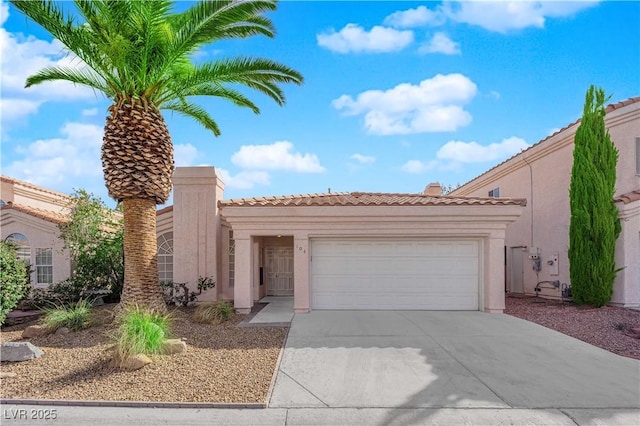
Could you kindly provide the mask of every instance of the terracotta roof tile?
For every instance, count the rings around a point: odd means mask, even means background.
[[[60,197],[66,200],[71,198],[69,195],[46,188],[24,181],[2,175],[0,175],[0,180],[12,184],[16,184],[50,194]]]
[[[36,208],[28,206],[12,203],[10,202],[0,207],[0,210],[14,210],[36,217],[55,224],[60,224],[68,222],[69,220],[68,216],[60,213],[48,210]]]
[[[241,199],[223,200],[218,202],[218,207],[275,207],[298,206],[430,206],[453,205],[513,205],[526,206],[526,199],[468,197],[432,196],[420,194],[378,193],[352,192],[350,193],[335,193],[277,196]]]
[[[460,186],[461,187],[465,186],[470,183],[485,175],[516,157],[517,157],[552,138],[556,135],[563,132],[573,126],[580,123],[581,118],[578,119],[564,127],[516,154],[499,163],[491,168]],[[621,101],[613,104],[609,104],[605,109],[605,113],[608,113],[625,106],[635,103],[640,102],[640,96]]]
[[[162,214],[173,211],[173,205],[172,205],[165,207],[156,211],[156,216],[162,215]]]
[[[639,189],[623,194],[614,198],[614,202],[620,202],[624,204],[628,204],[632,202],[640,200],[640,189]]]

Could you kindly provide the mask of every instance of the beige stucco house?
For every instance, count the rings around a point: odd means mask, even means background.
[[[69,212],[67,205],[71,199],[67,195],[11,178],[0,176],[0,236],[3,241],[12,241],[19,246],[19,256],[29,264],[33,269],[31,281],[37,287],[45,288],[51,284],[68,278],[71,272],[71,263],[68,251],[63,249],[63,242],[59,238],[58,225],[64,222]]]
[[[430,186],[421,194],[355,193],[335,193],[227,200],[223,196],[224,185],[214,167],[176,168],[174,179],[174,204],[157,212],[159,279],[186,282],[194,288],[199,277],[212,277],[218,285],[199,297],[200,301],[221,299],[233,300],[237,312],[248,313],[256,301],[267,295],[293,296],[295,312],[307,312],[313,309],[373,309],[478,310],[501,313],[504,308],[504,251],[506,227],[520,216],[527,202],[523,199],[440,196],[440,186]],[[52,198],[65,196],[9,178],[3,178],[2,239],[19,232],[28,239],[31,258],[44,246],[55,253],[51,266],[54,282],[66,278],[70,271],[69,260],[57,239],[57,226],[51,215],[63,220],[62,204]],[[50,195],[40,208],[48,213],[38,215],[31,204],[38,193]],[[18,199],[14,196],[17,188],[29,188],[31,198]]]
[[[453,191],[450,195],[483,197],[492,196],[526,198],[528,202],[521,217],[507,227],[505,240],[506,262],[506,289],[513,292],[561,298],[564,284],[570,285],[567,251],[569,242],[569,186],[573,157],[574,137],[580,121],[578,120]],[[617,275],[611,304],[627,307],[640,307],[640,96],[628,100],[610,105],[606,109],[606,126],[620,153],[617,168],[617,178],[615,202],[618,207],[623,231],[616,243],[616,265],[625,268]]]

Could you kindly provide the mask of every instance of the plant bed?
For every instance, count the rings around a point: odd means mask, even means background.
[[[180,308],[173,311],[172,337],[186,338],[187,348],[183,353],[172,355],[151,355],[153,363],[135,371],[127,371],[111,366],[111,342],[108,335],[114,328],[112,311],[114,304],[96,308],[97,321],[93,327],[64,335],[54,334],[28,340],[44,351],[44,356],[32,361],[19,363],[1,362],[0,372],[15,373],[16,377],[3,379],[0,398],[139,401],[226,403],[264,403],[287,330],[283,328],[239,328],[235,326],[244,318],[234,314],[229,321],[217,324],[200,324],[192,320],[193,308]],[[24,325],[3,328],[0,334],[0,342],[20,341]]]
[[[600,308],[584,305],[576,305],[572,303],[533,297],[535,296],[507,295],[506,300],[506,308],[504,313],[539,324],[619,355],[636,359],[640,359],[640,340],[625,334],[632,328],[640,327],[640,311],[610,306]]]

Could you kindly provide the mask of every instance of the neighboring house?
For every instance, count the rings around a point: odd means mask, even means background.
[[[568,256],[570,211],[569,204],[569,187],[573,158],[574,138],[580,119],[449,193],[454,196],[522,197],[528,200],[527,206],[520,218],[507,227],[505,251],[506,255],[506,289],[511,292],[560,298],[565,284],[570,285]],[[616,188],[614,200],[618,208],[623,230],[616,245],[616,265],[623,268],[616,278],[611,304],[627,307],[640,307],[640,96],[628,100],[610,105],[606,109],[605,124],[619,152]],[[553,285],[554,280],[561,283],[559,287]]]
[[[159,280],[184,282],[195,288],[199,277],[211,277],[218,285],[199,297],[200,301],[221,299],[232,300],[238,312],[248,313],[255,302],[266,295],[293,296],[295,312],[307,312],[313,309],[415,309],[504,311],[504,248],[506,227],[520,216],[526,203],[524,199],[441,196],[440,185],[427,187],[424,194],[336,193],[229,200],[223,200],[224,185],[213,167],[176,168],[173,180],[173,205],[157,211],[158,259]],[[60,281],[70,275],[69,259],[61,249],[56,226],[65,216],[59,209],[57,222],[50,221],[49,215],[62,205],[65,196],[13,179],[3,178],[2,196],[7,198],[2,211],[2,239],[18,233],[24,235],[29,244],[31,263],[38,263],[37,254],[46,246],[53,254],[53,277],[40,284]],[[39,207],[49,213],[37,215],[30,205],[36,194],[49,194]],[[30,190],[23,201],[8,196],[16,193],[16,187]],[[4,181],[14,189],[5,191]]]
[[[69,210],[67,206],[71,199],[67,195],[11,178],[0,176],[0,238],[4,241],[13,241],[18,247],[18,256],[32,267],[31,282],[34,286],[45,288],[49,285],[67,279],[71,272],[71,263],[68,251],[63,249],[64,244],[59,237],[58,225],[67,221]]]

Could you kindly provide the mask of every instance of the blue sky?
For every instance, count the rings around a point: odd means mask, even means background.
[[[177,165],[212,165],[223,171],[226,198],[339,191],[421,192],[429,182],[463,183],[581,116],[585,92],[591,83],[604,88],[614,102],[640,95],[640,2],[624,2],[372,2],[281,1],[277,11],[269,15],[279,31],[275,39],[261,38],[227,41],[208,46],[194,57],[199,62],[240,55],[260,56],[278,60],[300,71],[306,77],[303,86],[284,86],[288,104],[281,108],[262,95],[247,91],[263,112],[259,115],[219,100],[202,99],[203,105],[219,123],[223,135],[218,138],[188,119],[165,114],[175,147]],[[83,187],[107,200],[100,162],[100,146],[108,101],[90,91],[60,82],[23,90],[25,77],[48,65],[69,62],[59,43],[2,1],[0,38],[1,56],[1,173],[67,193]]]

